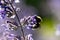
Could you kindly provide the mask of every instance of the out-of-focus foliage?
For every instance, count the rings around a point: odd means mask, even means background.
[[[37,11],[37,15],[41,16],[42,17],[47,17],[45,16],[52,17],[51,11],[50,10],[46,2],[48,1],[46,0],[24,0],[24,1],[27,6],[31,6],[37,9],[36,13]]]
[[[41,2],[45,2],[47,0],[25,0],[25,2],[28,6],[29,5],[33,6],[37,8]]]

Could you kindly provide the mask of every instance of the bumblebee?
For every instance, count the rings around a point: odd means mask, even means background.
[[[34,15],[33,16],[23,17],[25,18],[21,19],[21,23],[24,27],[25,26],[30,29],[36,29],[40,27],[40,24],[42,20],[40,16]]]

